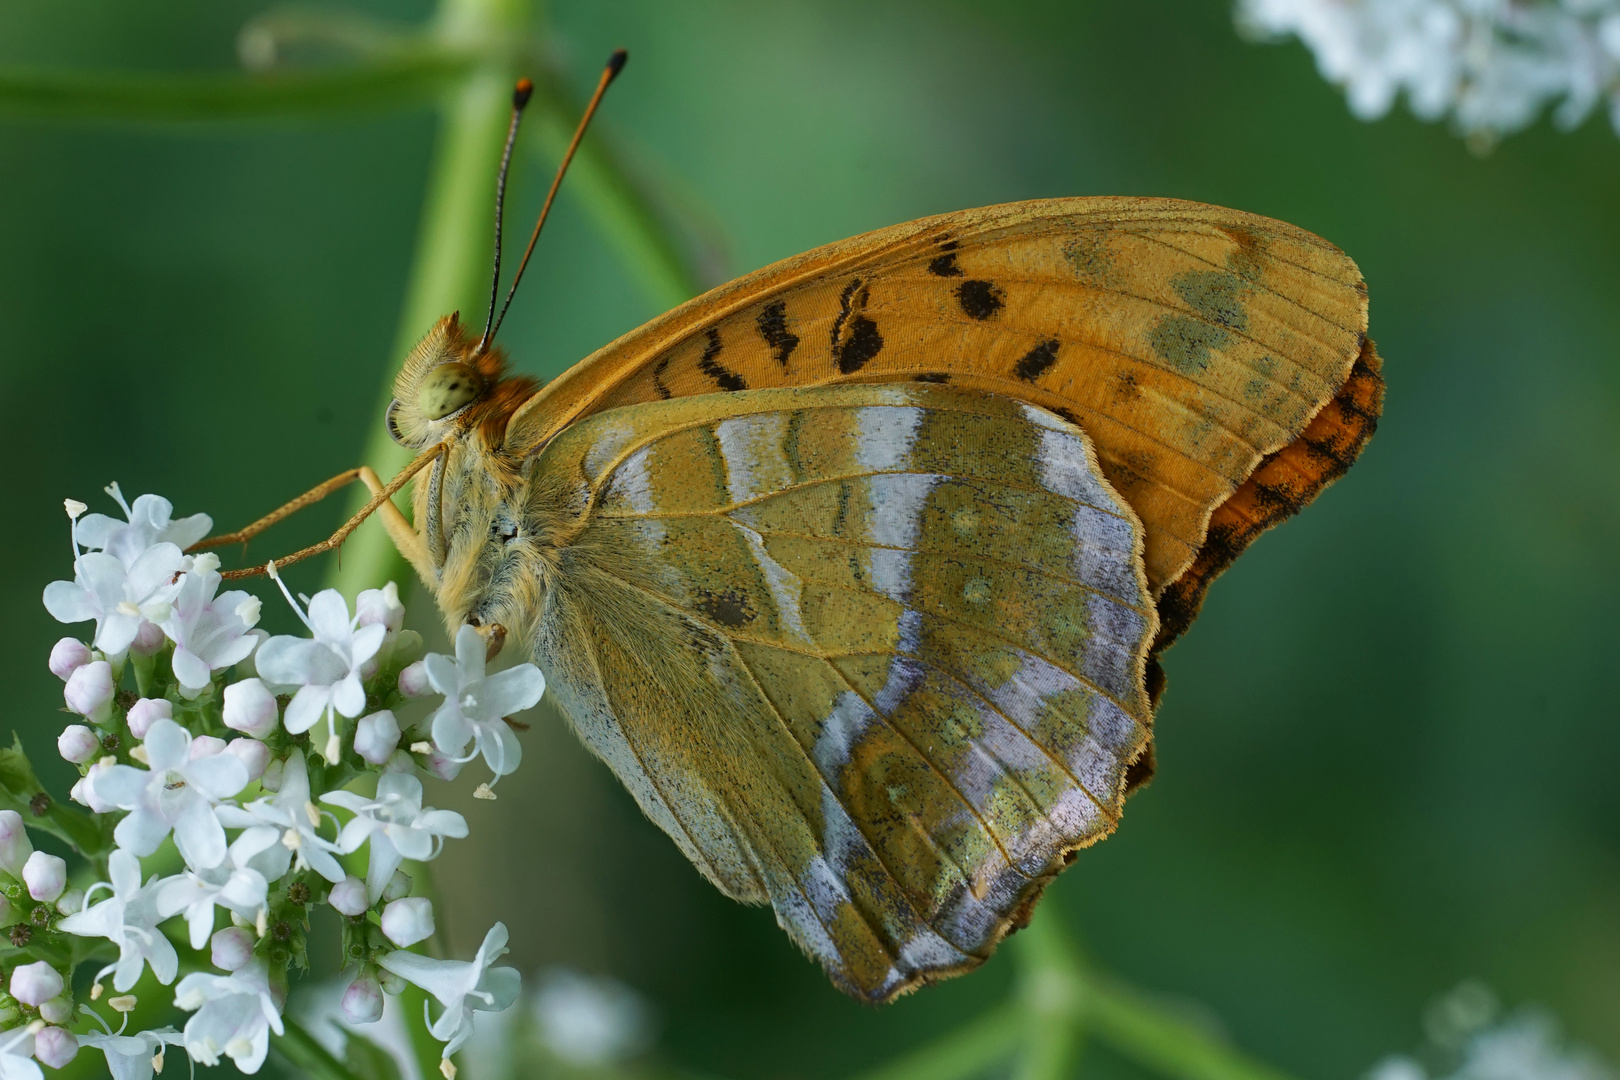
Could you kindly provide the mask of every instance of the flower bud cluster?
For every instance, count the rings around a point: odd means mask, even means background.
[[[434,860],[446,841],[469,834],[464,816],[424,805],[423,776],[450,777],[481,756],[494,774],[481,793],[517,767],[522,749],[506,718],[539,702],[545,680],[531,663],[487,675],[483,639],[468,626],[457,637],[454,657],[422,653],[393,585],[361,592],[353,608],[333,589],[299,603],[270,571],[308,636],[272,636],[256,628],[262,602],[243,591],[225,591],[214,555],[186,553],[212,526],[206,514],[175,520],[169,501],[145,494],[129,505],[112,485],[125,519],[93,514],[70,500],[75,576],[46,587],[45,606],[62,623],[95,622],[88,642],[65,636],[51,650],[48,663],[76,720],[61,731],[56,750],[81,773],[70,794],[89,814],[35,796],[32,821],[16,810],[0,810],[0,927],[8,927],[14,955],[0,975],[0,1075],[37,1075],[36,1063],[61,1069],[85,1046],[103,1052],[112,1075],[147,1075],[168,1046],[181,1046],[194,1063],[212,1066],[227,1058],[244,1074],[261,1068],[271,1037],[284,1034],[288,979],[307,968],[311,918],[324,907],[340,925],[344,963],[355,972],[341,1006],[351,1024],[378,1020],[386,997],[414,983],[441,1003],[430,1032],[445,1044],[443,1067],[471,1034],[474,1013],[507,1008],[519,993],[517,972],[494,964],[506,951],[506,927],[496,924],[471,962],[438,960],[410,951],[435,935],[435,912],[404,867]],[[190,1016],[183,1027],[127,1032],[136,984],[148,971]],[[80,866],[32,844],[30,823],[71,838]],[[67,956],[95,965],[88,994],[76,999]],[[444,698],[428,715],[407,720],[413,701],[436,693]],[[185,978],[176,941],[192,950]],[[123,1014],[116,1031],[105,1011]],[[221,908],[231,925],[215,929]]]

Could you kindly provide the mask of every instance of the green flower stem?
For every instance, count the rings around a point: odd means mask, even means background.
[[[316,1040],[312,1034],[289,1015],[283,1017],[285,1034],[272,1042],[273,1048],[295,1068],[296,1074],[316,1080],[360,1080],[349,1068]]]
[[[1092,1035],[1124,1056],[1162,1076],[1180,1080],[1291,1080],[1287,1075],[1232,1048],[1210,1032],[1172,1010],[1109,978],[1087,973],[1082,980],[1081,1020]]]
[[[373,59],[359,66],[259,75],[233,74],[181,76],[19,69],[0,71],[0,116],[39,119],[167,123],[238,121],[243,119],[284,117],[367,108],[396,108],[402,104],[427,99],[474,65],[466,55],[443,49],[421,49]]]
[[[1080,964],[1073,944],[1064,932],[1059,920],[1049,914],[1036,919],[1009,942],[1020,962],[1020,994],[1024,1008],[1025,1036],[1014,1074],[1015,1080],[1059,1080],[1072,1074],[1083,1037],[1080,1008],[1083,993]]]
[[[997,1063],[1007,1060],[1018,1048],[1024,1039],[1026,1030],[1024,1011],[1019,1003],[1009,1003],[993,1008],[946,1036],[895,1061],[858,1075],[856,1080],[960,1080],[981,1074]]]

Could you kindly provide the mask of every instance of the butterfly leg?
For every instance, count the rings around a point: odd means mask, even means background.
[[[391,540],[400,552],[412,565],[424,583],[431,588],[436,588],[438,575],[425,541],[390,498],[380,505],[379,512],[383,524]],[[375,497],[383,492],[384,486],[377,474],[369,466],[362,466],[358,471],[359,479]]]

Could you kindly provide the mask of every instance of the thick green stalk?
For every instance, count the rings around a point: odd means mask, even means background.
[[[16,69],[0,72],[0,116],[32,119],[167,123],[214,122],[310,115],[362,108],[394,108],[432,96],[472,65],[467,56],[446,50],[424,50],[387,57],[378,57],[358,66],[264,75],[154,75],[130,73]]]
[[[1205,1029],[1126,986],[1100,975],[1086,974],[1083,979],[1080,1010],[1087,1030],[1119,1053],[1162,1076],[1180,1080],[1291,1080],[1287,1075],[1236,1050]]]
[[[1073,1073],[1083,1034],[1080,1016],[1082,988],[1079,961],[1073,945],[1053,912],[1049,911],[1037,917],[1010,942],[1020,962],[1020,993],[1025,1009],[1026,1035],[1014,1075],[1016,1080],[1060,1080]]]

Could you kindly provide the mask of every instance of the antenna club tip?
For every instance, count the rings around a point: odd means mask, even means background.
[[[512,97],[513,108],[520,110],[524,108],[532,97],[534,88],[532,81],[527,78],[520,78],[515,85]]]
[[[623,68],[628,58],[628,53],[626,49],[621,48],[614,51],[606,64],[610,79],[616,78]]]

